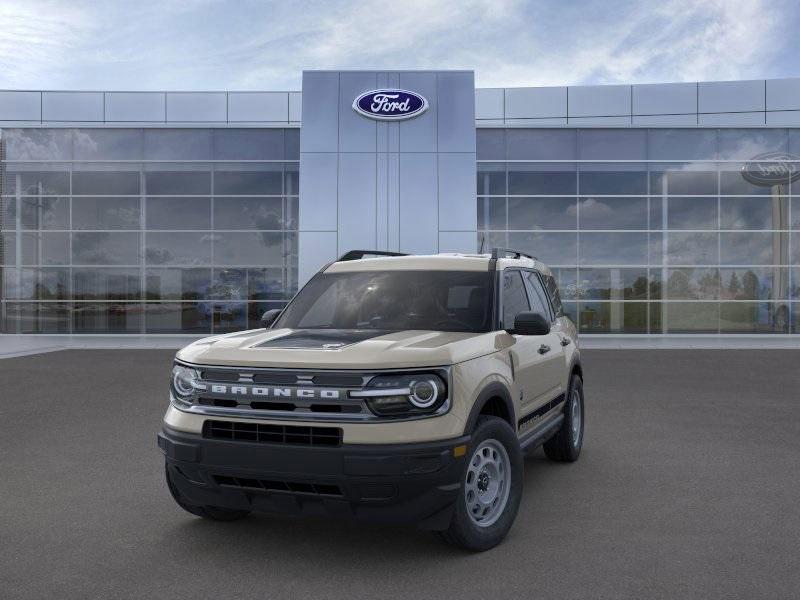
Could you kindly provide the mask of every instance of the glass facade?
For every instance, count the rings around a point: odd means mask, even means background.
[[[478,129],[478,245],[487,248],[497,245],[527,251],[552,266],[560,284],[565,307],[584,333],[662,334],[673,333],[749,333],[772,334],[800,333],[800,181],[790,181],[800,165],[792,162],[800,153],[800,129]],[[779,153],[783,175],[766,185],[751,183],[742,173],[747,162],[764,153]]]
[[[282,306],[297,290],[297,254],[299,129],[159,129],[155,128],[99,129],[3,129],[0,169],[0,299],[0,333],[205,333],[235,331],[254,325],[266,309]]]

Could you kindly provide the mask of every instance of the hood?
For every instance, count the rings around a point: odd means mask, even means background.
[[[288,329],[268,330],[258,329],[201,339],[180,350],[176,358],[190,363],[213,365],[292,368],[321,368],[365,369],[404,368],[451,365],[492,353],[513,342],[513,338],[504,332],[474,333],[409,330],[404,331],[364,330]]]

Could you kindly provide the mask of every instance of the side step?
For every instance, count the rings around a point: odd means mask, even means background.
[[[520,446],[523,452],[528,452],[533,450],[544,443],[554,435],[560,427],[564,419],[564,413],[559,413],[527,434],[520,441]]]

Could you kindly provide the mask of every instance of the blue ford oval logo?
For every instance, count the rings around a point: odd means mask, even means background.
[[[428,102],[424,97],[411,91],[396,89],[381,89],[366,92],[358,96],[353,103],[353,109],[365,117],[381,120],[399,120],[411,118],[422,114],[428,107]]]

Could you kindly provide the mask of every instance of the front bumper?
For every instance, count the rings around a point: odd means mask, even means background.
[[[374,445],[354,444],[326,447],[221,440],[205,438],[200,434],[180,432],[166,426],[158,436],[158,444],[164,455],[172,478],[180,494],[191,504],[216,506],[233,509],[306,515],[320,515],[390,523],[416,524],[425,529],[445,529],[450,521],[455,500],[460,490],[465,457],[455,457],[454,448],[470,443],[468,436],[438,442]]]

